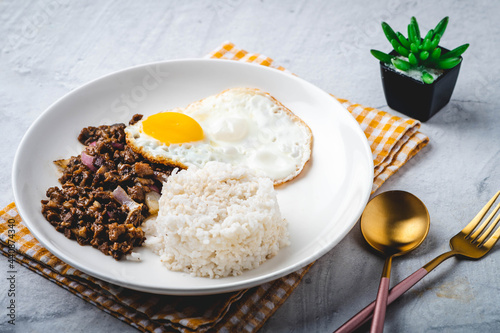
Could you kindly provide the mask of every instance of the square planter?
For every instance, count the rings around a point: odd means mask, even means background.
[[[431,84],[426,84],[396,71],[390,68],[384,63],[380,62],[380,66],[382,81],[385,96],[389,107],[406,115],[424,122],[428,120],[448,103],[453,92],[459,73],[462,60],[458,65],[453,68],[447,70]],[[443,55],[450,51],[442,48]],[[391,55],[397,54],[394,50]]]

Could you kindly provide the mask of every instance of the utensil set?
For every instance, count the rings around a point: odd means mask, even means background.
[[[469,223],[463,229],[450,239],[450,246],[451,250],[438,256],[426,264],[421,268],[396,285],[389,291],[387,299],[387,305],[393,302],[429,273],[446,260],[455,256],[464,259],[478,260],[488,254],[500,238],[500,228],[497,228],[500,220],[500,214],[496,216],[500,208],[500,203],[491,210],[500,194],[499,190]],[[372,317],[375,307],[376,301],[373,301],[334,332],[339,333],[353,332]]]

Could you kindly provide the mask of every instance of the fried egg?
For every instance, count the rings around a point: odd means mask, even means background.
[[[217,161],[237,165],[244,165],[272,179],[275,185],[281,184],[294,178],[301,172],[311,156],[312,142],[312,132],[304,122],[268,93],[256,89],[244,88],[233,88],[191,104],[184,108],[179,108],[151,115],[126,128],[127,142],[131,148],[153,162],[175,165],[185,169],[194,166],[201,168],[209,161]]]

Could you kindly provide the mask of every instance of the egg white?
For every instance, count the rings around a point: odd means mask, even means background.
[[[299,174],[311,156],[312,136],[310,128],[300,119],[269,94],[256,89],[236,88],[227,90],[194,103],[182,109],[178,108],[170,111],[183,113],[195,119],[203,129],[204,138],[198,141],[167,145],[148,135],[142,129],[142,120],[126,128],[127,141],[134,151],[139,152],[151,161],[170,164],[185,168],[192,166],[203,167],[208,161],[217,161],[237,165],[245,165],[272,179],[276,185],[285,182]]]

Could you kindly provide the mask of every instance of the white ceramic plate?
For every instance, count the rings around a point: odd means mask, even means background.
[[[373,172],[372,155],[364,134],[352,116],[330,95],[300,78],[263,66],[224,60],[201,60],[195,59],[162,62],[135,67],[111,74],[91,82],[69,93],[43,112],[26,133],[17,151],[13,169],[13,187],[16,204],[22,217],[32,233],[45,247],[62,260],[91,275],[121,286],[152,293],[183,295],[199,295],[226,292],[252,287],[283,276],[305,266],[331,250],[349,231],[357,221],[368,200],[372,186]],[[308,124],[314,135],[313,158],[298,178],[278,188],[278,199],[283,216],[288,220],[291,244],[258,268],[245,272],[240,276],[215,279],[193,277],[186,273],[169,271],[160,264],[159,257],[143,247],[138,250],[144,259],[140,262],[117,261],[89,246],[81,246],[55,230],[41,215],[41,202],[48,187],[58,185],[58,173],[52,161],[81,153],[82,146],[76,139],[82,127],[122,122],[127,123],[135,112],[147,115],[175,107],[180,107],[231,87],[254,87],[269,92]]]

